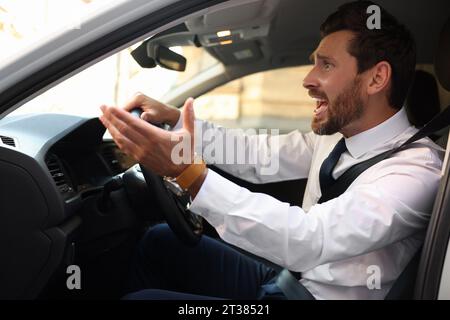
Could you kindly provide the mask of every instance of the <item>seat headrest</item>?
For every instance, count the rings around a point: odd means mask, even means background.
[[[440,37],[437,51],[435,61],[435,69],[436,75],[440,83],[445,89],[450,91],[450,18],[449,18],[442,29]]]
[[[410,123],[419,128],[423,126],[440,112],[440,102],[438,88],[436,81],[432,74],[429,73],[422,70],[416,70],[414,80],[410,91],[406,101],[406,110]]]

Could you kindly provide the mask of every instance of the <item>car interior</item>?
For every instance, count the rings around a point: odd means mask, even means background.
[[[0,299],[120,299],[123,295],[129,265],[138,241],[149,226],[165,221],[160,202],[133,159],[123,153],[112,140],[104,138],[105,129],[98,119],[58,114],[36,114],[7,117],[0,120],[0,276]],[[191,14],[181,23],[168,27],[137,44],[129,58],[137,61],[142,68],[152,68],[157,65],[173,70],[182,70],[190,61],[168,49],[175,46],[194,46],[205,51],[220,62],[220,69],[188,82],[166,96],[164,101],[180,108],[187,97],[198,97],[224,84],[256,72],[309,64],[309,56],[320,41],[319,26],[326,17],[345,1],[333,0],[320,2],[309,0],[246,0],[224,2],[212,9]],[[417,41],[417,70],[413,86],[405,105],[411,123],[420,128],[450,104],[449,67],[442,62],[434,64],[438,54],[450,56],[448,49],[438,45],[440,35],[450,38],[448,27],[444,36],[444,25],[450,25],[450,4],[447,0],[421,1],[384,1],[377,1],[409,28]],[[306,179],[264,184],[254,184],[240,179],[212,166],[216,172],[252,191],[265,193],[292,205],[301,206]],[[83,290],[66,290],[67,266],[76,264],[83,270]],[[418,260],[403,281],[398,298],[412,298]],[[448,139],[448,129],[430,137],[445,149]],[[203,220],[203,233],[217,238],[216,231]],[[221,36],[217,35],[218,31],[228,31]]]

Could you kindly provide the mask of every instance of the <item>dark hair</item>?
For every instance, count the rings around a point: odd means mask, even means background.
[[[343,30],[348,30],[355,33],[355,37],[351,41],[348,47],[348,52],[356,58],[358,66],[358,73],[362,73],[382,61],[387,61],[390,65],[392,69],[392,78],[390,91],[388,94],[388,100],[390,105],[395,108],[400,109],[404,103],[413,79],[414,75],[416,59],[416,49],[414,40],[410,32],[402,25],[390,14],[380,6],[381,22],[381,28],[372,30],[367,27],[367,20],[371,14],[366,12],[369,5],[378,5],[370,1],[357,1],[341,5],[337,11],[331,14],[320,27],[321,35],[322,38],[332,33]]]

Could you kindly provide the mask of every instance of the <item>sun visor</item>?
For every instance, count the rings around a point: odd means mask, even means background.
[[[192,19],[186,22],[186,25],[189,31],[196,34],[215,33],[222,30],[236,29],[246,27],[251,27],[248,22],[251,21],[253,26],[268,25],[274,16],[280,0],[241,0],[239,1],[234,1],[226,2],[203,15]]]
[[[263,57],[261,50],[257,44],[253,41],[248,41],[242,43],[234,44],[213,48],[214,52],[225,65],[232,65],[244,63],[248,64],[259,60]]]

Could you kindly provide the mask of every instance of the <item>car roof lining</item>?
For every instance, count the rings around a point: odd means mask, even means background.
[[[189,30],[194,33],[202,33],[206,32],[211,33],[232,27],[237,28],[254,25],[261,25],[265,23],[270,23],[276,13],[280,0],[248,0],[246,1],[233,1],[229,3],[229,6],[223,9],[210,12],[205,14],[191,19],[186,22],[186,25]]]
[[[198,37],[207,34],[214,34],[218,31],[226,29],[238,29],[245,32],[254,27],[270,24],[269,35],[261,37],[255,36],[248,39],[246,45],[243,40],[238,44],[212,46],[205,48],[208,52],[223,63],[230,72],[238,71],[241,75],[253,72],[262,66],[266,69],[309,64],[309,56],[320,41],[319,28],[323,20],[340,5],[348,1],[338,0],[332,0],[319,2],[312,0],[247,0],[225,2],[219,9],[211,10],[187,20],[184,25],[185,32],[180,33],[173,29],[173,38],[169,37],[170,31],[165,32],[165,42],[172,45],[181,44],[194,44]],[[432,2],[424,2],[420,0],[399,0],[395,1],[381,0],[377,2],[384,7],[411,30],[417,42],[418,56],[417,63],[433,63],[434,53],[440,30],[450,12],[450,3],[445,0],[436,0]],[[253,48],[255,56],[261,53],[258,59],[254,59],[245,65],[236,60],[233,54],[233,50],[238,51],[244,47]],[[427,12],[426,16],[416,14],[419,12]],[[160,35],[156,35],[153,39],[157,39]],[[443,10],[447,6],[449,10]]]

